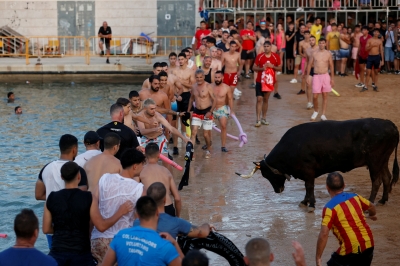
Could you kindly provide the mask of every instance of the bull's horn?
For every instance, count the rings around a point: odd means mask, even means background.
[[[285,174],[286,179],[289,181],[291,180],[291,176],[290,176],[287,174]]]
[[[249,175],[243,175],[239,173],[236,172],[236,174],[243,178],[247,179],[252,177],[254,174],[258,169],[259,168],[255,167],[254,168],[250,173]]]
[[[264,161],[266,158],[266,154],[264,154]]]

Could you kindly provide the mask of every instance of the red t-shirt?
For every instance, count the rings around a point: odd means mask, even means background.
[[[201,47],[202,42],[202,38],[203,38],[211,33],[211,31],[206,29],[207,30],[202,30],[200,29],[196,31],[195,37],[197,41],[197,45],[196,49],[199,49],[200,45]]]
[[[254,64],[259,67],[262,67],[268,62],[274,65],[274,66],[278,66],[281,64],[281,60],[279,55],[271,52],[271,56],[268,58],[265,54],[265,53],[258,54],[255,60]],[[263,71],[258,71],[257,75],[256,82],[261,83],[261,80]]]
[[[364,39],[364,36],[362,36],[360,37],[360,41],[359,50],[360,48],[359,54],[362,59],[367,59],[369,53],[366,49],[366,44],[369,39],[373,37],[369,36],[371,35],[367,35],[367,38]]]
[[[252,40],[243,40],[242,45],[242,49],[247,51],[248,50],[252,50],[254,47],[254,41]],[[241,37],[245,35],[253,36],[254,38],[255,34],[254,31],[246,29],[242,29],[244,30],[241,30],[240,35]]]

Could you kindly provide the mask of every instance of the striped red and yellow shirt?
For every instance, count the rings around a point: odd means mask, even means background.
[[[374,246],[374,242],[372,232],[365,219],[364,212],[369,208],[370,202],[366,199],[354,193],[347,193],[343,192],[332,198],[324,207],[322,215],[322,225],[326,226],[333,231],[333,233],[339,241],[340,247],[336,252],[340,255],[346,255],[352,253],[362,252],[366,249]]]

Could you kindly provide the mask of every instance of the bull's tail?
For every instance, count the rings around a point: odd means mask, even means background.
[[[399,178],[399,165],[397,159],[397,151],[399,142],[398,140],[395,151],[395,156],[393,164],[393,168],[392,172],[393,178],[391,182],[390,189],[391,192],[393,186],[394,185],[398,182]]]

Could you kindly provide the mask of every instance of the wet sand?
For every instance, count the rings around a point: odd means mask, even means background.
[[[238,142],[228,139],[227,146],[229,153],[223,155],[220,151],[220,134],[213,130],[213,151],[211,159],[206,160],[200,146],[195,147],[196,159],[192,164],[189,185],[181,191],[183,206],[182,217],[198,225],[207,222],[214,224],[220,232],[232,240],[243,253],[245,244],[253,237],[266,237],[269,241],[276,259],[273,265],[293,265],[291,241],[296,240],[302,244],[305,250],[307,265],[315,265],[315,249],[320,227],[322,208],[330,199],[325,187],[325,177],[316,178],[315,194],[316,198],[316,209],[314,213],[308,213],[297,205],[305,196],[304,181],[294,180],[286,183],[285,191],[281,194],[275,194],[270,183],[257,172],[252,179],[245,180],[235,175],[235,171],[247,174],[253,167],[252,161],[258,161],[273,148],[285,132],[290,128],[301,123],[309,122],[312,111],[305,108],[307,103],[305,95],[295,95],[300,89],[300,84],[289,84],[292,76],[282,75],[279,78],[279,89],[282,99],[278,100],[271,96],[267,119],[271,125],[255,128],[255,90],[249,87],[250,81],[246,80],[237,87],[243,91],[243,96],[235,102],[235,112],[244,130],[248,134],[249,143],[242,148],[238,147]],[[398,85],[400,78],[394,75],[380,75],[379,92],[373,92],[371,87],[367,92],[362,93],[353,85],[359,82],[352,76],[344,78],[335,77],[335,89],[340,93],[341,97],[330,94],[328,100],[327,118],[331,120],[343,120],[370,117],[390,119],[400,128],[400,99],[398,95]],[[397,208],[400,202],[400,189],[398,184],[393,190],[386,205],[377,207],[378,221],[366,220],[372,229],[375,241],[375,252],[373,265],[398,265],[400,260],[400,235],[399,231],[400,213]],[[344,174],[347,191],[352,191],[368,198],[372,187],[367,168],[359,168]],[[331,232],[323,257],[323,264],[330,258],[330,254],[338,248],[338,242]],[[225,260],[211,253],[207,253],[212,260],[212,265],[227,265]],[[233,121],[229,121],[228,132],[238,136],[238,131]],[[181,153],[175,160],[183,166],[183,150],[179,149]],[[179,183],[182,173],[174,170],[175,182]],[[393,154],[388,164],[391,172],[394,156]],[[382,186],[376,200],[382,197]],[[205,141],[201,136],[202,146]]]

